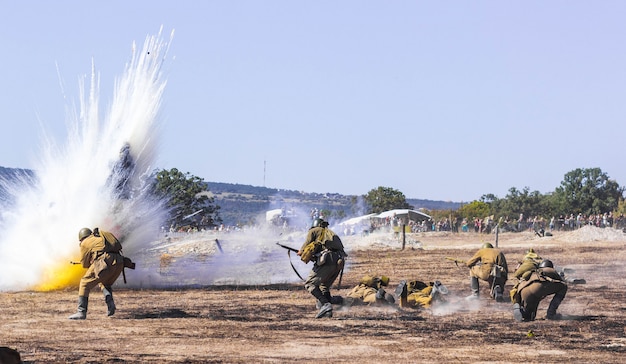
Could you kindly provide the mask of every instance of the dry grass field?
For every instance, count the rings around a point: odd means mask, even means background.
[[[570,268],[572,277],[585,278],[587,284],[571,284],[559,312],[564,315],[563,320],[551,321],[544,319],[549,298],[541,303],[536,321],[520,323],[513,320],[511,302],[497,303],[488,298],[486,285],[482,283],[480,301],[468,301],[463,298],[470,293],[467,269],[458,267],[444,257],[469,258],[484,241],[494,242],[494,235],[435,233],[410,234],[405,249],[388,235],[342,238],[350,254],[342,284],[333,294],[344,295],[367,273],[379,273],[391,276],[391,292],[401,279],[440,280],[450,291],[447,304],[426,309],[356,306],[349,308],[335,307],[333,318],[315,319],[314,299],[304,290],[300,282],[263,285],[214,285],[190,289],[134,289],[119,287],[115,293],[118,312],[111,318],[106,318],[106,308],[99,292],[92,292],[87,320],[68,321],[76,306],[76,291],[0,293],[0,345],[17,349],[25,363],[297,363],[413,363],[474,363],[489,362],[512,363],[623,363],[626,357],[626,251],[626,233],[609,229],[586,228],[573,232],[557,232],[551,237],[539,237],[529,232],[499,234],[498,244],[505,254],[511,270],[530,246],[545,258],[550,258],[559,267]],[[511,278],[506,285],[506,292],[515,283]],[[271,264],[289,264],[286,255],[283,260]]]

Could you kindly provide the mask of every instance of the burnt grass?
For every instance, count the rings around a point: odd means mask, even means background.
[[[384,274],[392,277],[388,290],[392,293],[400,279],[439,280],[450,289],[446,304],[429,309],[392,306],[385,307],[355,306],[349,308],[336,306],[331,319],[315,319],[315,303],[300,282],[262,286],[213,286],[190,289],[134,290],[119,287],[115,293],[118,310],[112,318],[106,318],[106,307],[99,291],[92,292],[87,321],[72,321],[67,319],[76,307],[76,291],[36,292],[0,292],[1,345],[17,349],[25,363],[166,363],[335,362],[386,363],[493,362],[514,363],[589,362],[621,363],[626,354],[626,311],[623,242],[593,242],[541,245],[540,240],[528,244],[500,245],[507,256],[511,272],[529,245],[540,249],[540,254],[563,266],[576,266],[575,274],[585,279],[587,284],[570,284],[567,296],[559,310],[564,316],[560,321],[545,320],[545,313],[550,297],[541,302],[536,321],[520,323],[513,320],[511,302],[497,303],[487,298],[487,286],[481,283],[481,299],[476,303],[464,299],[469,293],[469,280],[466,268],[457,266],[445,257],[469,258],[477,248],[466,243],[457,247],[358,250],[351,252],[341,286],[332,293],[345,296],[364,274]],[[515,281],[508,279],[506,293]]]

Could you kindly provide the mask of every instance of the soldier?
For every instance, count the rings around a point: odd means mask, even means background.
[[[315,318],[332,317],[332,303],[336,302],[331,295],[330,288],[342,270],[344,265],[344,260],[347,255],[340,239],[333,231],[328,228],[328,223],[320,218],[316,218],[308,232],[305,241],[297,254],[303,262],[314,261],[314,265],[305,283],[305,289],[313,295],[317,300],[317,306],[319,306],[319,311]]]
[[[479,279],[488,282],[490,286],[490,296],[498,302],[503,302],[503,289],[508,277],[508,269],[506,260],[504,254],[498,249],[494,248],[492,244],[488,243],[484,243],[474,256],[465,263],[470,269],[471,286],[472,294],[469,298],[478,298],[479,294]]]
[[[547,310],[546,318],[550,320],[560,319],[561,315],[557,314],[557,310],[567,292],[567,285],[563,280],[561,276],[554,268],[552,261],[548,260],[543,260],[539,265],[538,269],[532,271],[527,280],[521,282],[515,297],[514,312],[514,318],[518,321],[532,321],[535,319],[538,306],[541,300],[550,295],[554,294]]]
[[[121,245],[117,238],[110,232],[100,231],[96,227],[93,232],[90,228],[84,228],[80,230],[78,235],[81,254],[81,265],[88,270],[81,279],[79,285],[78,309],[76,313],[70,316],[69,319],[86,319],[89,293],[95,286],[100,285],[107,305],[107,316],[111,316],[115,313],[116,307],[113,299],[111,286],[112,286],[124,269],[124,258],[121,254]]]
[[[366,275],[361,280],[358,285],[354,287],[344,300],[346,304],[353,305],[358,304],[377,305],[392,304],[396,302],[393,296],[385,291],[383,287],[389,286],[389,277],[383,275],[379,277],[377,276]]]
[[[533,248],[530,248],[525,255],[522,260],[518,265],[514,273],[515,278],[517,278],[517,282],[510,291],[510,296],[511,302],[516,303],[515,298],[519,285],[522,281],[527,280],[530,275],[530,273],[538,268],[542,258],[535,252]]]
[[[413,281],[401,281],[397,287],[395,293],[400,299],[400,306],[410,305],[414,307],[420,307],[429,308],[433,302],[445,302],[443,295],[448,295],[448,289],[440,281],[430,282],[428,284],[422,281],[415,280]]]

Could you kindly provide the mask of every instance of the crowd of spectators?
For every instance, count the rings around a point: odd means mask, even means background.
[[[399,226],[406,226],[408,232],[448,231],[457,232],[492,233],[499,222],[499,228],[501,232],[544,231],[572,231],[587,225],[602,228],[610,227],[621,229],[626,229],[626,219],[622,213],[615,218],[612,212],[594,215],[574,214],[555,216],[548,219],[538,216],[525,218],[521,213],[518,219],[512,219],[505,217],[496,221],[493,215],[482,218],[476,217],[472,219],[461,218],[457,219],[444,218],[437,220],[425,220],[420,222],[397,220],[393,218],[372,220],[369,232],[381,229],[385,229],[396,232]]]

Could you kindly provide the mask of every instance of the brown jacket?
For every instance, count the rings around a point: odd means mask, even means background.
[[[91,235],[82,240],[79,245],[81,254],[81,263],[84,268],[89,268],[93,263],[95,259],[105,253],[120,253],[121,245],[115,236],[112,233],[101,231],[99,236]]]
[[[480,248],[475,254],[475,255],[466,262],[467,267],[471,268],[481,262],[480,272],[481,270],[480,278],[484,280],[488,278],[491,273],[493,266],[497,265],[503,268],[503,272],[505,276],[508,274],[508,268],[506,260],[504,255],[499,249],[493,248]]]

